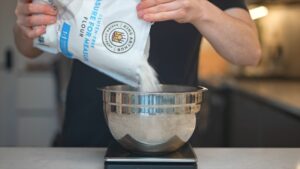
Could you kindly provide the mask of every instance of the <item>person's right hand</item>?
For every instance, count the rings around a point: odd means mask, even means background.
[[[17,19],[16,24],[19,29],[25,37],[32,39],[36,38],[46,32],[46,25],[54,24],[56,22],[56,18],[57,12],[51,5],[32,3],[32,0],[18,0],[17,6],[15,10],[15,15],[16,13]]]

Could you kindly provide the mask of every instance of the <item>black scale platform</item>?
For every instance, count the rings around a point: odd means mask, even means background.
[[[160,155],[151,155],[132,153],[122,148],[118,143],[114,142],[108,148],[105,157],[105,169],[197,169],[197,158],[190,144],[185,145],[178,150],[174,152],[168,154]]]

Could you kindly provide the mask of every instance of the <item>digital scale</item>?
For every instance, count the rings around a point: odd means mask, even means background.
[[[153,155],[134,153],[128,151],[123,148],[116,142],[113,142],[108,148],[104,159],[105,163],[105,169],[197,169],[197,158],[189,142],[176,151],[171,153],[160,155]]]

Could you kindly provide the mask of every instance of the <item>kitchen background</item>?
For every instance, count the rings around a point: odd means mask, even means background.
[[[248,1],[250,12],[257,25],[263,50],[263,58],[258,67],[240,67],[232,65],[221,58],[212,48],[207,41],[203,41],[199,66],[199,84],[210,88],[205,97],[205,102],[201,111],[198,115],[198,125],[196,129],[202,135],[201,140],[192,140],[197,146],[216,147],[300,147],[300,39],[300,1],[289,0],[255,1]],[[45,54],[37,59],[33,60],[25,59],[16,49],[14,43],[12,29],[15,22],[14,10],[17,0],[1,0],[0,5],[0,128],[0,146],[52,146],[59,135],[64,115],[64,105],[67,85],[70,73],[71,62],[63,57]]]

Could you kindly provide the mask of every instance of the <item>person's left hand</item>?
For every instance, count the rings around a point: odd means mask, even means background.
[[[154,22],[170,20],[174,20],[180,23],[191,23],[196,22],[197,18],[201,17],[202,13],[203,2],[207,0],[141,0],[137,7],[138,17],[148,22]]]

